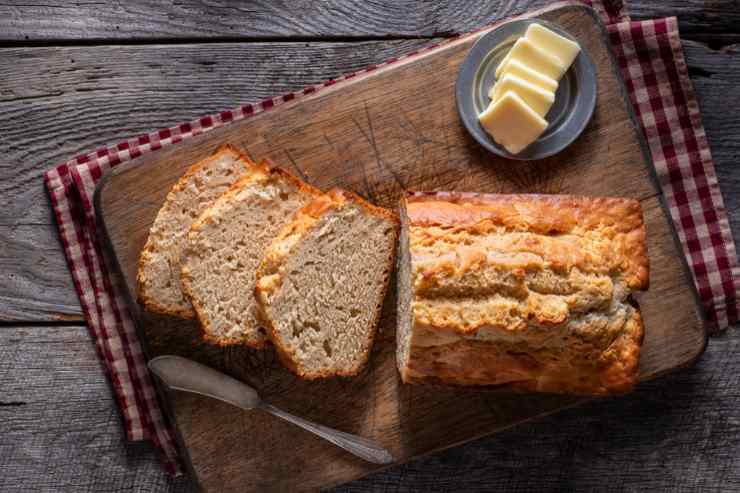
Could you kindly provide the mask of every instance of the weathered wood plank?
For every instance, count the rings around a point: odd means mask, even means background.
[[[46,320],[63,321],[82,321],[80,304],[74,290],[71,276],[54,226],[48,224],[37,224],[0,225],[0,305],[0,321]]]
[[[80,153],[158,128],[165,127],[203,115],[304,87],[412,50],[429,40],[351,43],[316,43],[220,44],[170,46],[124,46],[6,49],[0,51],[0,197],[7,198],[0,209],[0,303],[0,320],[28,320],[81,319],[80,309],[61,249],[42,179],[43,171]]]
[[[543,5],[545,0],[506,0],[494,2],[427,2],[416,0],[383,0],[372,2],[357,0],[303,1],[299,2],[260,0],[242,4],[226,1],[187,0],[176,2],[158,2],[154,0],[139,0],[128,2],[97,2],[68,4],[32,1],[19,2],[2,0],[0,4],[0,40],[26,41],[43,40],[141,40],[223,38],[237,39],[246,37],[250,39],[332,37],[349,38],[407,36],[432,36],[467,28],[472,20],[477,25]]]
[[[352,493],[384,491],[477,492],[505,489],[520,491],[602,491],[618,482],[623,490],[668,491],[680,484],[688,491],[725,491],[740,487],[740,411],[738,389],[740,385],[740,330],[731,330],[711,340],[703,359],[694,367],[640,386],[634,394],[621,398],[601,400],[480,440],[379,473],[333,491]],[[187,480],[169,480],[160,468],[154,452],[147,446],[124,444],[121,424],[94,348],[84,327],[6,327],[0,334],[0,450],[0,490],[11,493],[31,491],[124,492],[187,491]]]
[[[149,444],[127,445],[118,410],[112,398],[111,390],[86,328],[81,326],[38,327],[6,327],[0,330],[0,455],[0,490],[5,492],[106,491],[141,491],[164,492],[182,489],[186,480],[169,480],[162,471],[156,451]]]
[[[430,2],[418,0],[383,0],[372,2],[359,0],[303,1],[299,2],[260,0],[242,4],[226,1],[187,0],[175,2],[158,2],[154,0],[138,0],[123,2],[59,2],[0,0],[0,41],[22,42],[72,40],[111,40],[218,39],[258,39],[338,37],[347,38],[409,36],[437,36],[454,32],[461,32],[546,4],[546,0],[505,0],[482,2],[475,0],[450,0]],[[674,0],[658,2],[650,0],[631,0],[628,8],[635,19],[673,15],[678,16],[683,35],[705,37],[712,34],[721,33],[740,38],[740,12],[735,1]]]

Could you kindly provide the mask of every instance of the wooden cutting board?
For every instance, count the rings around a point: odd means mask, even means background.
[[[213,152],[222,143],[233,143],[257,160],[268,157],[324,190],[337,185],[357,192],[378,204],[394,208],[403,189],[557,193],[634,197],[642,202],[647,227],[651,268],[650,291],[638,296],[647,329],[640,370],[642,380],[655,378],[673,369],[690,364],[704,351],[706,336],[692,284],[652,172],[652,167],[602,27],[593,11],[583,6],[558,4],[529,14],[557,23],[577,38],[597,64],[599,92],[595,116],[582,136],[564,152],[542,161],[527,163],[509,161],[487,154],[467,135],[457,115],[453,90],[460,64],[475,40],[487,30],[459,39],[417,57],[407,59],[149,155],[104,177],[96,194],[96,210],[128,295],[134,299],[136,264],[150,226],[168,190],[188,166]],[[375,439],[390,449],[399,462],[479,437],[580,402],[574,397],[505,394],[401,385],[396,371],[394,298],[387,296],[380,334],[367,369],[357,379],[320,382],[301,382],[279,366],[271,350],[219,349],[200,343],[196,324],[144,315],[132,304],[149,356],[174,353],[190,357],[223,370],[254,385],[267,400],[290,411],[329,426]],[[354,479],[378,469],[298,429],[258,411],[246,412],[202,397],[179,393],[162,396],[176,425],[191,471],[205,490],[217,492],[255,490],[316,490]]]

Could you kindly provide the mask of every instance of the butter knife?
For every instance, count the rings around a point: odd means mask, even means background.
[[[275,407],[261,399],[256,390],[244,383],[214,369],[186,358],[172,355],[154,357],[148,364],[149,369],[169,388],[201,395],[220,400],[245,410],[258,409],[285,420],[328,441],[333,444],[370,463],[387,465],[393,463],[394,459],[389,451],[372,441],[359,436],[343,432],[306,420]]]

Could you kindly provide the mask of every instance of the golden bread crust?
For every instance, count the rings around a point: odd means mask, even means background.
[[[639,201],[625,198],[585,197],[565,195],[512,194],[508,195],[443,192],[410,192],[406,198],[408,216],[411,226],[453,228],[464,229],[477,234],[485,234],[500,227],[510,231],[522,231],[545,235],[557,235],[570,234],[580,236],[587,234],[598,234],[606,241],[611,241],[616,257],[612,262],[618,264],[632,289],[643,290],[649,287],[649,263],[646,244],[646,233]],[[582,255],[576,265],[588,262],[588,257]],[[547,252],[554,255],[559,252]]]
[[[630,297],[632,291],[648,289],[649,267],[640,203],[633,199],[535,195],[503,195],[410,192],[402,205],[409,240],[411,287],[411,321],[407,359],[398,363],[404,382],[480,386],[503,385],[512,390],[600,395],[628,392],[638,381],[639,357],[644,331],[638,308]]]

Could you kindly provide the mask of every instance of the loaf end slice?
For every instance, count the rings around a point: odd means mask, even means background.
[[[221,147],[211,156],[191,166],[175,184],[168,194],[151,227],[148,238],[140,257],[137,278],[137,299],[145,310],[154,313],[185,318],[194,318],[194,313],[191,304],[183,295],[180,281],[181,255],[189,229],[199,214],[228,189],[253,163],[234,147],[227,145]]]
[[[357,375],[368,361],[395,257],[395,246],[399,225],[396,215],[389,211],[372,205],[355,195],[342,190],[332,190],[326,196],[316,199],[298,212],[292,222],[286,226],[267,250],[257,273],[256,298],[259,312],[268,329],[268,333],[282,362],[298,376],[307,379]]]
[[[221,346],[245,344],[258,349],[267,343],[265,332],[257,318],[254,297],[255,277],[257,268],[265,250],[296,211],[323,193],[280,168],[271,169],[267,161],[251,168],[238,181],[209,208],[204,211],[193,225],[188,235],[181,275],[183,289],[194,307],[206,340]]]

